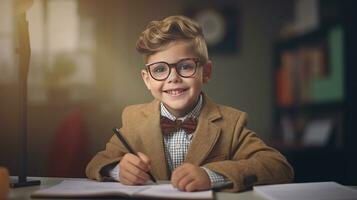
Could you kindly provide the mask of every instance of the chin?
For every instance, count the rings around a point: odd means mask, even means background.
[[[191,108],[193,105],[191,103],[187,102],[183,103],[172,104],[165,104],[167,105],[172,109],[177,111],[180,112],[185,112],[189,109],[193,109]]]
[[[166,105],[170,108],[174,110],[180,111],[185,109],[186,107],[187,106],[183,105],[169,104],[171,103],[167,104],[166,102],[165,105]]]
[[[184,95],[175,97],[166,96],[162,95],[161,98],[156,98],[158,99],[171,109],[179,111],[184,110],[188,109],[186,108],[193,106],[190,104],[194,103],[194,100],[191,99],[194,97],[189,97],[188,95]]]

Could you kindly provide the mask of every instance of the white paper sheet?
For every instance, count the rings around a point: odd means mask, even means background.
[[[35,198],[38,197],[89,197],[112,196],[125,196],[160,197],[180,199],[212,199],[213,195],[212,191],[188,192],[183,192],[173,188],[171,184],[150,185],[134,186],[129,186],[116,182],[100,182],[89,180],[83,181],[79,181],[65,180],[60,183],[54,186],[36,191],[31,196]]]
[[[282,184],[262,186],[254,186],[254,191],[260,195],[270,200],[357,200],[357,190],[344,186],[335,182],[317,182],[313,183],[302,183]]]

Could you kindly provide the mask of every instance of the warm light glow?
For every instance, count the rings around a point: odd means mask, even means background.
[[[44,45],[44,7],[43,2],[39,0],[35,0],[32,6],[28,11],[27,13],[27,17],[29,24],[30,38],[31,50],[34,52],[43,51]]]
[[[79,17],[77,13],[77,1],[71,0],[72,1],[53,0],[48,2],[48,27],[49,51],[52,53],[57,53],[63,51],[75,51],[78,46],[79,21]]]
[[[48,101],[50,95],[48,91],[53,90],[66,90],[68,100],[76,100],[88,98],[89,92],[86,91],[87,86],[94,84],[95,77],[93,61],[93,50],[95,42],[94,23],[91,19],[81,18],[78,12],[78,1],[74,0],[65,0],[67,1],[55,0],[46,1],[40,0],[34,0],[34,4],[26,15],[29,22],[30,39],[32,54],[30,63],[29,86],[29,103],[39,103]]]
[[[14,37],[13,31],[13,27],[14,20],[13,22],[12,5],[12,0],[1,0],[0,5],[0,62],[0,83],[6,83],[15,82],[17,79],[17,70],[14,66],[15,64]]]

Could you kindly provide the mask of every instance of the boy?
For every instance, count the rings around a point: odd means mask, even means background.
[[[146,172],[151,172],[157,180],[171,180],[172,185],[182,191],[193,191],[224,187],[228,191],[236,192],[248,189],[257,184],[287,183],[293,179],[293,170],[285,158],[279,152],[267,146],[250,130],[246,128],[247,118],[246,113],[229,107],[216,104],[202,92],[202,86],[210,80],[212,71],[212,64],[208,57],[207,49],[200,26],[190,19],[182,16],[170,16],[161,21],[152,21],[142,33],[137,43],[137,50],[144,55],[145,67],[141,72],[143,80],[155,99],[152,103],[130,106],[124,109],[122,116],[122,126],[121,131],[135,150],[139,152],[137,156],[130,154],[120,141],[114,135],[108,143],[105,150],[97,154],[87,166],[86,173],[88,177],[101,181],[109,178],[119,181],[124,184],[133,185],[143,184],[151,179]]]

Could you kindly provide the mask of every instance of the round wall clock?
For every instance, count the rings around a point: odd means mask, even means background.
[[[212,9],[205,9],[207,10],[202,10],[196,13],[195,17],[194,17],[197,22],[202,26],[204,36],[208,45],[213,46],[217,45],[221,42],[222,42],[226,34],[226,23],[224,18],[221,13],[218,12]]]

